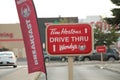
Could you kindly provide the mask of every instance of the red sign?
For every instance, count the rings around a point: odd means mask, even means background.
[[[21,28],[23,36],[25,46],[27,58],[28,64],[28,69],[29,73],[36,72],[36,71],[40,71],[45,72],[45,68],[44,61],[43,53],[41,44],[40,37],[38,29],[37,19],[35,10],[33,3],[33,0],[15,0],[18,13],[20,21]]]
[[[47,50],[49,54],[54,55],[72,55],[87,54],[91,52],[93,48],[93,44],[92,41],[93,43],[92,29],[90,25],[88,24],[56,24],[52,25],[53,24],[47,26]]]
[[[1,34],[0,32],[0,38],[13,38],[13,33],[11,31],[10,33],[6,32],[2,32]]]
[[[106,47],[104,46],[97,46],[96,49],[97,52],[100,53],[105,53],[106,51]]]

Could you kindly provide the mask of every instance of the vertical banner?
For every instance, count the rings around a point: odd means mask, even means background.
[[[38,26],[36,13],[35,8],[33,2],[33,0],[15,0],[17,9],[20,22],[22,32],[25,46],[27,59],[28,63],[28,72],[30,73],[38,71],[41,71],[45,73],[46,72],[45,68],[44,59],[41,43],[40,36],[38,29]]]

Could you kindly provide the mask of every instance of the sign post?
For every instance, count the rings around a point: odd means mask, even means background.
[[[73,80],[73,57],[72,56],[68,56],[68,72],[69,80]]]
[[[101,54],[101,64],[103,64],[103,53],[99,53]]]
[[[68,56],[68,76],[69,80],[73,80],[73,56],[83,55],[87,55],[92,52],[93,48],[93,34],[92,27],[88,24],[49,24],[51,25],[47,25],[46,32],[47,32],[46,34],[47,52],[51,55],[64,56]]]
[[[101,54],[101,63],[103,66],[103,55],[106,51],[106,47],[104,46],[97,46],[96,49],[97,52]],[[100,68],[103,69],[103,67]]]

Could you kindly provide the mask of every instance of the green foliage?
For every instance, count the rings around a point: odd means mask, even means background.
[[[114,25],[115,28],[116,26],[116,25],[120,24],[120,8],[115,8],[110,11],[112,12],[114,17],[112,18],[105,18],[106,21],[110,24]],[[112,3],[118,6],[120,6],[120,0],[111,0]]]
[[[116,33],[116,29],[113,27],[111,27],[111,30],[106,32],[104,31],[100,31],[102,30],[98,27],[97,26],[94,30],[94,46],[97,47],[95,46],[106,45],[109,49],[110,45],[111,45],[115,43],[116,42],[117,42],[119,35],[120,34]]]
[[[120,24],[120,8],[115,8],[110,11],[112,12],[114,17],[111,18],[105,18],[105,19],[108,24],[111,24],[112,26],[111,29],[109,33],[99,33],[99,36],[104,36],[103,39],[100,39],[101,37],[99,37],[99,39],[96,43],[95,45],[97,45],[97,42],[100,44],[100,42],[99,41],[102,41],[101,44],[105,44],[107,47],[110,47],[110,45],[114,44],[115,42],[117,42],[118,39],[119,38],[119,34],[117,33],[118,30],[120,30],[120,26],[119,25]],[[111,0],[112,3],[115,4],[116,6],[120,6],[120,0]],[[95,38],[98,38],[98,37],[95,37]],[[97,36],[97,34],[95,34]],[[102,43],[102,42],[104,42],[104,43]],[[116,28],[116,27],[118,27]]]
[[[119,13],[120,15],[120,9],[119,8],[115,8],[111,10],[113,14],[113,16],[117,17],[115,18],[120,17]]]
[[[120,0],[111,0],[112,3],[118,6],[120,6]]]
[[[114,18],[104,18],[108,24],[110,24],[115,25],[116,23],[116,19]]]

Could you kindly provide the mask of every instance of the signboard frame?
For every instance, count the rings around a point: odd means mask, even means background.
[[[49,23],[51,24],[46,25],[46,49],[47,53],[51,56],[76,56],[83,55],[87,55],[91,54],[94,48],[94,44],[93,46],[94,42],[93,33],[93,29],[91,25],[87,23],[79,24],[81,23],[63,23],[57,24],[53,24]],[[55,26],[59,25],[58,26],[63,25],[67,26],[65,25],[74,25],[72,26],[76,25],[80,25],[78,24],[83,25],[85,24],[90,26],[91,28],[91,47],[92,47],[90,52],[86,54],[82,53],[78,54],[71,54],[65,53],[67,54],[61,54],[61,53],[56,55],[54,54],[49,53],[47,45],[48,47],[49,45],[48,44],[48,40],[47,35],[48,37],[47,32],[47,30],[49,26]]]

